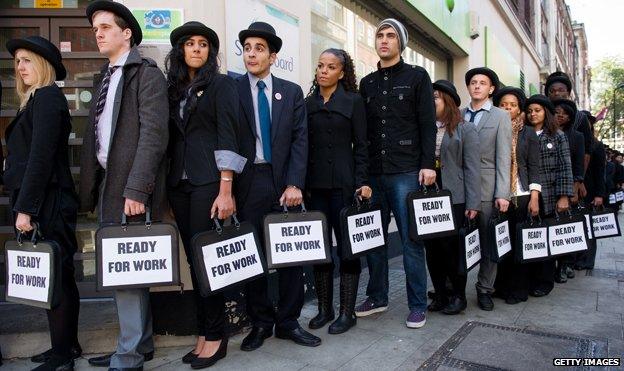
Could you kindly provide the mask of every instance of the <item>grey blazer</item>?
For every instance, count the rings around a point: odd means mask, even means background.
[[[465,203],[465,209],[481,210],[481,189],[480,160],[479,139],[477,131],[473,124],[462,122],[458,126],[452,137],[446,132],[443,137],[440,148],[441,172],[441,177],[443,188],[451,191],[453,203],[458,204]]]
[[[484,111],[478,125],[476,127],[479,137],[481,153],[481,202],[492,202],[498,198],[510,200],[510,180],[511,160],[512,134],[511,121],[508,113],[497,107],[493,106],[489,111]],[[461,112],[463,118],[467,110],[464,107]]]

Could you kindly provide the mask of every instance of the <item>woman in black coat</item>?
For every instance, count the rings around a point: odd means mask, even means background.
[[[7,41],[7,49],[15,58],[16,90],[20,100],[20,110],[6,130],[7,155],[3,179],[5,190],[10,194],[10,204],[15,216],[15,228],[22,233],[30,232],[35,222],[39,224],[39,230],[44,238],[57,242],[60,248],[62,285],[60,304],[47,312],[51,338],[52,349],[38,356],[33,360],[45,362],[34,370],[73,370],[73,358],[80,353],[77,336],[79,305],[79,295],[74,276],[73,254],[78,250],[75,236],[78,202],[69,165],[68,137],[71,131],[71,125],[67,99],[54,81],[64,79],[66,74],[59,50],[47,40],[39,37],[29,37]]]
[[[524,222],[529,216],[536,216],[539,212],[539,195],[541,191],[539,172],[539,140],[533,129],[525,126],[525,118],[523,113],[526,97],[521,89],[508,86],[499,90],[493,98],[494,105],[506,110],[510,115],[512,126],[512,142],[511,201],[508,216],[512,246],[512,252],[499,263],[495,286],[495,295],[504,299],[507,304],[516,304],[527,300],[529,291],[529,273],[527,264],[520,264],[514,260],[513,252],[516,248],[516,224]]]
[[[213,30],[198,22],[188,22],[172,31],[170,38],[173,48],[167,57],[167,76],[169,88],[170,114],[170,139],[168,152],[170,167],[167,181],[169,199],[181,236],[190,268],[195,293],[198,327],[198,338],[195,348],[182,358],[184,363],[190,363],[194,369],[208,367],[226,356],[227,340],[225,332],[225,303],[223,294],[219,293],[206,298],[200,295],[197,277],[200,273],[192,262],[191,240],[195,234],[215,228],[212,218],[227,219],[232,215],[235,208],[232,192],[233,174],[241,172],[246,160],[238,155],[236,132],[239,108],[237,88],[231,78],[218,72],[217,58],[219,45],[219,39]]]
[[[339,225],[340,210],[352,203],[354,192],[363,198],[370,198],[372,191],[368,184],[368,155],[366,137],[366,120],[364,104],[357,90],[353,62],[351,58],[343,49],[327,49],[320,55],[312,88],[306,100],[306,107],[308,116],[309,156],[306,187],[309,193],[309,205],[311,209],[322,211],[327,215],[329,230],[334,230],[340,264],[340,316],[329,327],[329,334],[344,333],[356,323],[354,309],[361,267],[359,259],[343,259],[341,251],[341,233]],[[332,302],[333,294],[333,263],[314,266],[314,272],[319,312],[309,323],[310,329],[318,329],[335,318]]]

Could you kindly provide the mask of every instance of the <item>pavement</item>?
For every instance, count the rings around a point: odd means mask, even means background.
[[[408,329],[404,322],[408,313],[402,256],[390,260],[390,294],[389,309],[385,312],[358,319],[357,325],[345,334],[329,335],[326,327],[311,332],[322,338],[322,345],[315,348],[302,347],[288,341],[274,338],[267,339],[261,348],[253,352],[243,352],[238,348],[246,332],[230,338],[227,357],[212,368],[218,370],[377,370],[444,370],[467,369],[474,370],[623,369],[624,367],[553,367],[553,357],[615,357],[624,358],[624,237],[599,240],[595,269],[576,273],[576,277],[563,284],[557,284],[549,296],[538,298],[530,297],[527,302],[511,305],[494,298],[495,310],[489,313],[477,308],[475,286],[477,268],[469,273],[467,292],[468,309],[460,315],[448,316],[438,313],[428,313],[426,325],[420,329]],[[145,364],[145,370],[170,370],[191,369],[182,363],[180,358],[189,351],[194,338],[187,337],[173,341],[161,337],[156,339],[157,348],[153,360]],[[4,361],[2,371],[31,369],[36,366],[24,357]],[[98,336],[107,349],[115,343],[115,323],[108,323],[108,332],[99,332],[80,336]],[[303,327],[316,313],[316,301],[304,305],[300,321]],[[363,300],[368,274],[365,269],[361,277],[358,303]],[[85,359],[92,354],[86,354],[76,362],[76,370],[92,370]],[[44,350],[48,338],[40,339],[36,348]],[[4,351],[8,339],[0,335]],[[337,307],[338,280],[336,279],[335,302]],[[624,225],[624,218],[620,214],[620,225]],[[18,336],[10,341],[21,341]]]

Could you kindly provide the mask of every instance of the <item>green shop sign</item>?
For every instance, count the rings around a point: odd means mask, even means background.
[[[141,27],[143,34],[143,43],[160,44],[170,44],[169,37],[172,30],[182,25],[183,23],[183,10],[179,9],[131,9],[131,12],[138,21]]]
[[[469,13],[468,1],[462,0],[458,1],[452,0],[406,0],[410,5],[424,16],[444,34],[450,38],[455,44],[468,54],[470,50],[469,23]]]

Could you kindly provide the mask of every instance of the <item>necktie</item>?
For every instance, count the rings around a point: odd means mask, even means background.
[[[100,90],[98,98],[96,105],[95,120],[95,135],[96,153],[100,150],[99,135],[99,120],[103,111],[106,101],[108,90],[110,84],[110,80],[112,75],[120,66],[110,66],[107,71],[102,81]]]
[[[478,113],[484,111],[484,109],[480,109],[476,111],[469,111],[470,115],[470,117],[469,122],[474,123],[475,118]]]
[[[260,124],[261,137],[263,149],[264,158],[266,162],[271,163],[271,121],[269,103],[266,95],[264,91],[266,84],[260,79],[257,84],[258,90],[257,101],[258,99],[258,112]]]

